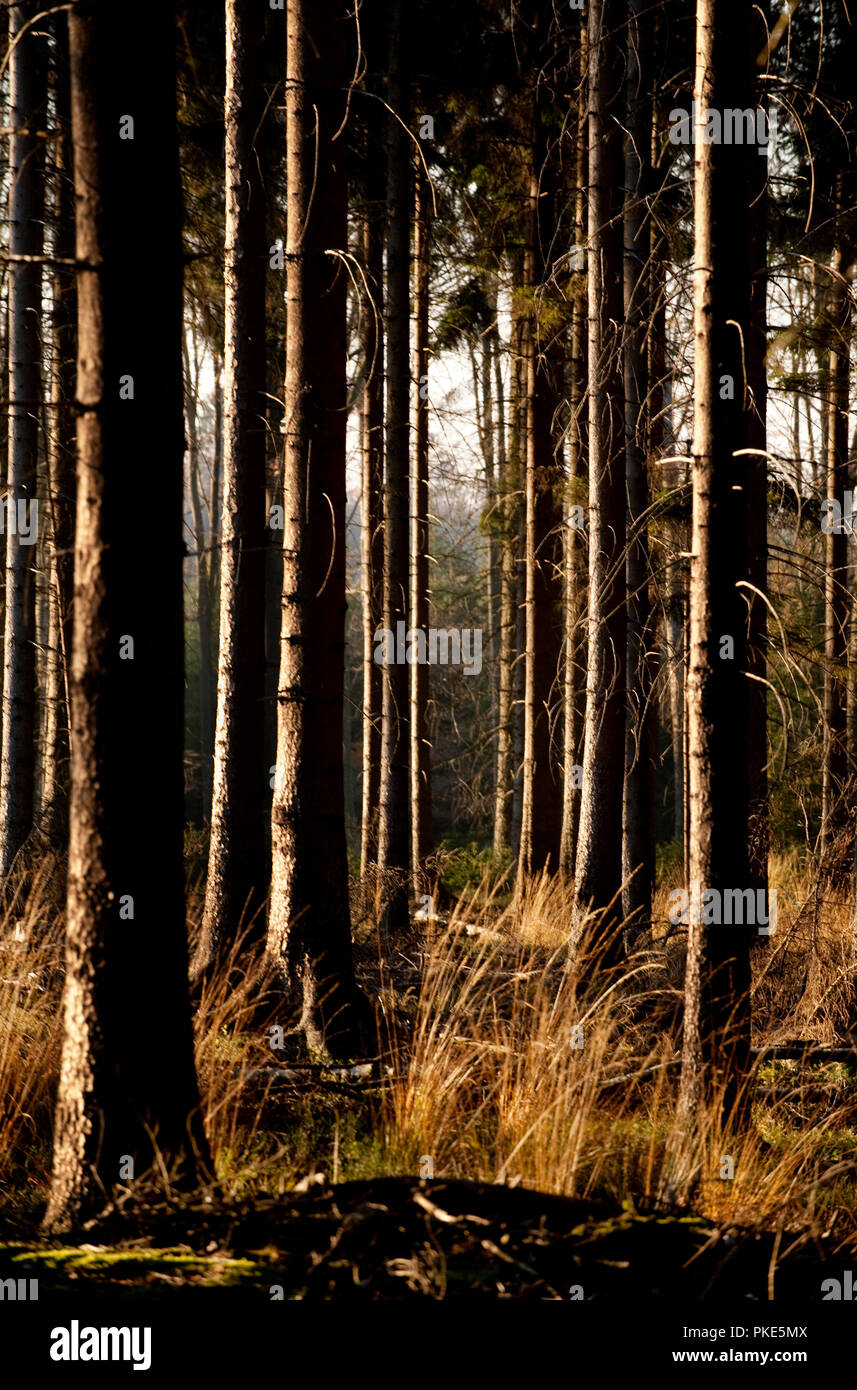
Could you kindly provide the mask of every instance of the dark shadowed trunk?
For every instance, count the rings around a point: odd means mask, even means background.
[[[748,455],[748,560],[750,589],[746,592],[749,607],[747,668],[749,676],[748,695],[750,882],[753,887],[767,892],[769,843],[767,701],[768,608],[767,604],[768,520],[767,497],[768,459],[763,455],[767,448],[767,378],[766,374],[768,261],[767,224],[769,150],[760,149],[748,155],[751,195],[748,226],[750,289],[749,329],[747,344],[747,374],[751,401],[748,419],[748,447],[761,452]],[[750,35],[750,57],[755,69],[756,55],[765,50],[766,30],[755,8]]]
[[[8,213],[11,262],[8,269],[8,454],[6,509],[6,584],[2,740],[0,759],[0,876],[6,876],[32,827],[35,772],[35,585],[33,524],[37,525],[36,491],[41,402],[42,254],[44,210],[44,139],[35,133],[46,126],[46,48],[44,32],[36,26],[17,38],[28,21],[40,12],[36,4],[9,6],[9,108],[11,128]]]
[[[825,538],[825,623],[824,728],[821,854],[826,876],[840,880],[851,872],[851,861],[843,843],[850,812],[848,801],[847,697],[848,625],[851,602],[848,586],[849,539],[844,527],[832,526]],[[851,309],[847,284],[843,276],[849,260],[842,233],[843,211],[843,178],[839,174],[835,194],[836,234],[825,304],[824,328],[828,347],[825,396],[827,427],[826,468],[826,497],[836,500],[845,513],[844,492],[849,488],[848,441]]]
[[[268,942],[271,955],[284,962],[309,1045],[350,1056],[359,1048],[369,1022],[369,1006],[355,984],[352,961],[344,809],[343,748],[345,573],[346,360],[346,276],[342,260],[347,251],[346,141],[342,124],[351,69],[346,45],[352,28],[347,0],[289,0],[287,15],[286,131],[288,192],[286,250],[288,300],[285,392],[285,510],[282,618],[277,757],[272,816],[273,866]]]
[[[566,567],[564,688],[563,805],[559,867],[566,878],[573,877],[581,795],[580,779],[583,739],[586,669],[587,562],[585,520],[587,510],[586,393],[586,337],[587,321],[585,247],[586,242],[585,205],[587,108],[585,81],[587,69],[586,22],[581,23],[578,69],[581,86],[576,125],[577,143],[574,168],[573,291],[569,372],[569,514],[565,531],[565,563]]]
[[[146,1181],[192,1186],[207,1158],[198,1105],[188,991],[183,871],[182,298],[180,189],[176,122],[173,6],[156,0],[119,7],[103,2],[76,5],[69,15],[78,260],[77,495],[74,632],[71,680],[71,816],[63,1051],[57,1101],[53,1179],[46,1220],[49,1230],[65,1228],[116,1190]],[[151,509],[140,506],[139,484],[158,459],[157,541],[153,548]],[[150,217],[152,189],[158,189],[158,217]]]

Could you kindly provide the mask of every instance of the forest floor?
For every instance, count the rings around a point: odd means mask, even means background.
[[[775,1234],[713,1224],[700,1218],[646,1216],[593,1203],[489,1184],[382,1178],[331,1187],[323,1181],[288,1199],[260,1199],[244,1203],[133,1207],[89,1227],[85,1244],[8,1243],[0,1246],[0,1278],[38,1278],[41,1297],[61,1292],[95,1295],[170,1295],[182,1289],[226,1290],[247,1298],[382,1300],[424,1297],[439,1299],[472,1296],[569,1300],[655,1297],[670,1300],[728,1299],[821,1301],[821,1280],[835,1267],[834,1244],[803,1233],[784,1242]]]
[[[338,1061],[312,1056],[276,1012],[260,1019],[260,967],[247,962],[210,984],[195,1001],[196,1057],[216,1180],[196,1198],[152,1203],[130,1183],[118,1203],[69,1241],[45,1243],[38,1231],[50,1181],[51,1123],[60,1049],[61,903],[49,866],[0,928],[0,1278],[38,1278],[44,1292],[72,1287],[94,1293],[226,1289],[255,1299],[459,1297],[609,1300],[625,1296],[821,1300],[823,1280],[838,1277],[857,1257],[857,1059],[850,1012],[854,986],[846,904],[826,903],[789,861],[775,867],[786,894],[775,937],[761,944],[754,968],[754,1070],[748,1081],[752,1122],[734,1130],[703,1114],[691,1139],[675,1122],[678,1027],[685,947],[667,920],[668,877],[659,886],[656,927],[621,967],[607,965],[596,940],[572,963],[567,955],[568,890],[536,882],[518,902],[487,881],[439,922],[414,925],[407,939],[384,943],[373,923],[369,892],[354,885],[355,968],[379,1020],[380,1053]]]

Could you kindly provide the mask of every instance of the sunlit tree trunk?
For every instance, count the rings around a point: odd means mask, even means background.
[[[620,8],[616,0],[593,0],[589,8],[589,212],[588,235],[589,486],[589,566],[588,661],[581,809],[577,849],[572,935],[577,937],[589,908],[605,909],[620,893],[625,725],[625,492],[623,391],[621,368],[622,280],[622,131],[615,118],[621,114],[623,64],[619,38]]]
[[[655,719],[650,651],[652,634],[649,595],[649,552],[646,513],[650,501],[646,452],[649,387],[646,341],[650,325],[649,220],[647,201],[651,190],[652,103],[651,98],[651,16],[641,0],[630,0],[627,40],[625,177],[624,204],[624,353],[625,449],[628,507],[628,544],[626,558],[627,608],[627,697],[622,865],[623,887],[622,904],[628,942],[650,926],[654,880],[654,844],[651,832],[652,728]]]
[[[361,875],[377,856],[380,784],[382,669],[375,659],[376,633],[381,624],[383,569],[384,373],[384,328],[383,273],[386,182],[383,159],[383,109],[369,102],[367,148],[366,205],[363,217],[363,253],[369,301],[364,304],[362,342],[365,377],[362,402],[361,549],[363,658]]]
[[[524,438],[521,423],[522,377],[520,360],[522,319],[513,319],[511,338],[508,442],[499,482],[498,508],[500,527],[500,593],[497,763],[496,767],[493,848],[498,860],[519,839],[514,830],[515,776],[518,765],[518,751],[516,732],[520,723],[515,701],[518,686],[516,661],[518,630],[518,552],[522,450]],[[513,277],[516,263],[521,258],[513,256]]]
[[[212,644],[212,615],[207,538],[200,483],[201,460],[197,413],[200,379],[199,346],[194,329],[193,362],[188,348],[186,326],[184,350],[186,434],[191,505],[196,543],[196,613],[199,656],[198,694],[200,757],[200,797],[203,820],[208,820],[211,813],[215,683]]]
[[[695,95],[698,125],[695,156],[693,509],[688,688],[689,809],[690,819],[689,870],[690,900],[679,1116],[688,1125],[706,1100],[719,1105],[726,1117],[738,1101],[750,1054],[750,948],[756,929],[746,924],[726,925],[724,915],[701,911],[703,891],[719,893],[749,887],[748,818],[748,707],[746,593],[748,574],[748,459],[737,452],[748,447],[751,404],[744,373],[744,352],[749,330],[750,298],[748,159],[759,158],[754,147],[704,142],[705,112],[753,106],[749,51],[749,9],[731,0],[697,0]]]
[[[386,419],[385,442],[383,625],[395,638],[398,623],[407,623],[409,576],[410,233],[411,223],[411,148],[407,129],[408,91],[403,47],[411,28],[405,24],[403,0],[392,0],[390,11],[388,89],[388,178],[386,333]],[[406,664],[393,660],[383,666],[379,845],[378,856],[385,928],[390,934],[399,932],[408,925],[409,827],[409,672]]]
[[[266,263],[264,193],[255,144],[265,106],[260,63],[265,20],[254,0],[228,0],[226,15],[226,233],[224,255],[225,324],[224,357],[223,531],[221,548],[219,665],[208,874],[201,936],[193,968],[195,975],[211,967],[231,946],[239,930],[247,930],[247,940],[265,938],[260,909],[267,891],[268,871],[265,825],[264,705],[265,689],[265,284]]]
[[[415,325],[414,462],[411,492],[411,560],[410,629],[426,631],[429,623],[429,434],[428,347],[430,272],[431,190],[420,161],[415,176],[414,283]],[[410,779],[412,876],[415,893],[423,893],[426,887],[425,863],[433,853],[431,763],[431,749],[429,719],[429,666],[415,662],[410,669]]]
[[[566,348],[563,333],[551,319],[551,281],[559,206],[555,140],[548,128],[540,99],[534,108],[533,163],[530,179],[530,234],[525,256],[525,278],[533,298],[527,371],[528,424],[525,481],[525,539],[526,601],[522,820],[518,862],[519,876],[558,869],[561,820],[561,792],[552,754],[552,717],[557,703],[557,679],[562,640],[562,424],[561,420],[563,371]]]
[[[74,272],[66,262],[74,256],[74,194],[72,177],[68,35],[67,15],[54,17],[55,51],[55,75],[54,96],[57,137],[52,143],[52,189],[53,253],[56,258],[52,281],[50,417],[46,440],[51,533],[49,615],[45,679],[45,721],[43,750],[41,828],[48,836],[67,835],[69,759],[68,724],[68,676],[71,654],[74,546],[75,428],[74,416],[75,366],[75,305]]]

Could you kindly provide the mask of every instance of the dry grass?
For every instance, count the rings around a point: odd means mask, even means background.
[[[702,1114],[693,1140],[675,1128],[676,1045],[683,962],[683,938],[667,931],[667,883],[659,889],[654,935],[621,970],[606,967],[593,927],[574,961],[567,952],[568,890],[542,879],[508,905],[487,880],[466,905],[401,951],[379,956],[379,942],[365,931],[359,953],[361,973],[384,998],[388,1050],[371,1085],[343,1086],[316,1072],[314,1085],[284,1086],[263,1070],[286,1060],[271,1051],[257,1006],[265,969],[257,964],[231,989],[228,970],[203,992],[195,1017],[197,1063],[205,1120],[224,1193],[277,1193],[316,1166],[340,1177],[409,1172],[522,1185],[553,1193],[657,1210],[680,1174],[695,1212],[721,1222],[823,1232],[854,1240],[857,1155],[857,1086],[853,1070],[762,1060],[754,1076],[754,1124],[736,1137]],[[52,865],[36,878],[20,917],[10,903],[0,921],[0,1198],[6,1214],[37,1214],[49,1179],[51,1107],[59,1063],[60,929]],[[853,986],[849,904],[818,901],[796,862],[775,862],[771,882],[782,887],[778,932],[756,961],[757,1045],[801,1037],[833,1042],[849,1021]]]

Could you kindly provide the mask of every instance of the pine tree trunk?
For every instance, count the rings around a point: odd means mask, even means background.
[[[514,366],[517,409],[519,500],[516,510],[515,559],[515,622],[512,688],[512,762],[513,774],[512,797],[511,846],[514,861],[519,862],[522,836],[525,735],[526,622],[527,612],[526,519],[525,491],[530,428],[528,401],[528,361],[532,349],[529,317],[522,316],[516,325]]]
[[[403,0],[392,0],[390,11],[388,98],[388,203],[386,327],[386,470],[384,496],[384,561],[383,602],[384,628],[396,638],[399,623],[407,624],[409,580],[410,227],[411,217],[411,143],[403,122],[407,121],[408,101],[402,54],[405,37]],[[395,659],[382,667],[382,732],[379,841],[378,859],[385,931],[395,935],[408,925],[409,827],[409,674],[407,665]]]
[[[383,143],[382,107],[369,103],[367,143],[366,207],[363,220],[364,267],[371,302],[364,305],[363,333],[364,383],[362,406],[361,551],[363,647],[363,708],[361,855],[361,877],[366,875],[370,863],[377,859],[380,783],[382,671],[375,659],[375,633],[381,625],[383,572],[384,372],[384,325],[383,280],[386,178],[382,161]]]
[[[515,660],[517,629],[517,549],[522,437],[520,423],[519,323],[513,323],[508,442],[502,462],[499,479],[498,513],[500,528],[500,586],[497,762],[496,766],[493,841],[493,853],[499,861],[511,844],[513,811],[515,760],[514,732],[516,727],[516,713],[513,702],[516,684]],[[498,398],[502,395],[501,380],[498,384]]]
[[[73,1223],[117,1189],[149,1181],[162,1187],[165,1172],[172,1188],[195,1185],[207,1159],[195,1072],[188,991],[183,869],[182,298],[181,211],[175,100],[174,7],[156,0],[120,7],[98,0],[74,6],[69,16],[78,268],[77,487],[74,630],[71,681],[72,751],[64,1035],[54,1140],[54,1171],[45,1225],[54,1232]],[[150,510],[140,506],[140,481],[158,458],[158,536],[153,548]],[[157,189],[158,217],[150,217],[152,190]],[[134,54],[131,63],[117,62],[117,54]]]
[[[748,237],[750,187],[747,160],[759,157],[754,147],[703,143],[706,111],[752,107],[748,12],[724,0],[698,0],[695,97],[697,114],[695,160],[693,513],[687,706],[689,769],[689,873],[691,889],[679,1117],[689,1125],[706,1101],[719,1106],[725,1119],[734,1114],[750,1056],[750,950],[755,928],[725,922],[724,891],[749,888],[748,817],[748,694],[745,584],[748,578],[748,458],[735,453],[748,447],[751,405],[744,377],[744,345],[748,341],[750,304]],[[717,892],[722,911],[709,923],[699,905],[705,890]]]
[[[371,1011],[355,983],[351,950],[343,776],[346,418],[346,277],[340,259],[347,251],[345,140],[341,128],[351,71],[346,45],[350,29],[347,0],[288,0],[286,102],[287,182],[286,256],[288,305],[286,350],[283,593],[277,758],[272,817],[273,867],[268,939],[271,956],[283,962],[302,1010],[301,1023],[311,1047],[351,1057],[366,1039]]]
[[[767,389],[766,366],[767,336],[767,212],[769,161],[765,151],[750,154],[751,198],[749,213],[750,310],[747,355],[748,386],[753,400],[748,419],[748,447],[761,452],[748,457],[748,546],[750,590],[748,594],[748,691],[750,882],[753,888],[767,893],[769,844],[767,704],[767,678],[768,616],[767,597],[768,525],[767,502],[768,459],[763,455],[767,448]],[[764,46],[766,30],[755,12],[751,30],[750,56],[752,61]]]
[[[255,0],[228,0],[226,36],[226,234],[224,256],[225,321],[224,358],[223,530],[221,556],[218,680],[209,858],[201,938],[193,966],[194,975],[211,968],[231,948],[238,931],[247,931],[245,942],[265,937],[261,912],[268,881],[265,823],[264,705],[265,701],[265,284],[266,263],[264,196],[258,156],[254,147],[265,105],[260,66],[265,19]]]
[[[848,798],[847,701],[848,627],[851,599],[848,589],[848,536],[844,528],[832,527],[825,538],[825,620],[824,731],[821,853],[824,873],[831,880],[841,882],[851,870],[851,859],[845,841],[850,812]],[[830,280],[825,303],[825,333],[828,345],[826,380],[827,447],[826,452],[826,497],[836,499],[844,513],[844,492],[850,487],[848,460],[849,356],[851,315],[848,289],[842,278],[849,262],[841,231],[844,205],[842,174],[838,175],[835,194],[836,240],[831,261]]]
[[[589,563],[588,662],[581,807],[577,849],[572,936],[577,939],[590,906],[603,910],[619,895],[622,879],[621,857],[625,727],[625,494],[623,388],[621,372],[622,274],[621,192],[623,179],[622,134],[615,117],[620,114],[623,64],[617,33],[620,18],[618,0],[593,0],[589,9],[589,215],[588,240],[589,482]]]
[[[69,761],[68,675],[71,653],[74,549],[74,499],[75,429],[73,408],[75,384],[75,292],[73,271],[58,262],[70,259],[74,253],[74,205],[71,150],[68,26],[66,14],[54,18],[55,52],[55,122],[58,136],[53,143],[53,251],[58,260],[52,279],[51,369],[50,420],[46,441],[51,531],[49,613],[46,673],[41,828],[49,838],[67,836]]]
[[[202,820],[207,821],[211,816],[213,740],[215,696],[212,642],[212,616],[209,577],[209,557],[200,486],[200,451],[197,424],[197,406],[200,378],[198,344],[194,340],[194,360],[192,372],[185,334],[184,352],[185,360],[185,399],[186,431],[191,505],[196,539],[196,611],[199,657],[198,696],[200,759],[200,799]]]
[[[640,0],[630,0],[627,40],[624,235],[624,317],[625,452],[628,504],[628,545],[626,558],[627,612],[627,697],[622,864],[623,888],[622,906],[628,944],[651,924],[654,858],[651,828],[652,739],[654,718],[651,663],[647,655],[651,640],[651,614],[648,590],[649,552],[645,514],[649,504],[646,413],[649,396],[646,343],[650,314],[648,255],[650,242],[647,200],[651,187],[652,104],[650,91],[652,50],[651,17]]]
[[[219,351],[215,351],[213,363],[214,384],[213,393],[214,409],[213,432],[213,451],[210,490],[208,502],[211,536],[211,548],[209,566],[209,584],[214,613],[218,610],[221,566],[220,560],[222,513],[223,450],[223,359]],[[213,657],[216,669],[219,648],[217,627],[213,633]]]
[[[27,537],[27,518],[34,522],[41,413],[41,352],[42,268],[38,260],[43,250],[44,192],[44,140],[33,133],[46,125],[46,56],[44,35],[31,28],[18,40],[19,31],[40,11],[31,3],[9,7],[9,122],[16,134],[10,136],[9,215],[8,322],[8,457],[6,507],[6,580],[2,741],[0,756],[0,876],[7,876],[32,827],[35,772],[35,581],[33,536]],[[15,261],[16,255],[37,260]]]
[[[415,395],[414,466],[412,483],[410,629],[426,631],[429,624],[429,442],[428,349],[430,266],[431,190],[420,161],[416,171],[414,270],[415,328]],[[423,894],[427,889],[426,862],[434,852],[432,824],[431,747],[429,720],[429,665],[416,662],[410,667],[410,777],[412,874],[415,893]]]
[[[566,349],[563,332],[552,322],[548,306],[552,268],[551,248],[556,238],[559,207],[557,155],[539,100],[534,111],[533,164],[530,183],[530,235],[525,257],[525,278],[533,296],[527,374],[528,423],[525,484],[526,629],[524,693],[524,743],[521,834],[518,865],[519,877],[557,870],[559,863],[561,793],[555,777],[551,743],[551,714],[562,642],[562,454],[560,413]]]
[[[569,372],[570,415],[569,448],[570,505],[572,509],[565,532],[566,554],[563,782],[563,808],[560,850],[560,869],[565,878],[573,878],[580,807],[579,770],[581,766],[586,674],[586,534],[576,508],[581,508],[584,518],[587,510],[585,402],[586,398],[585,197],[587,104],[581,93],[578,113],[574,181],[574,281]],[[587,71],[586,23],[581,23],[578,57],[578,71],[582,85]]]

